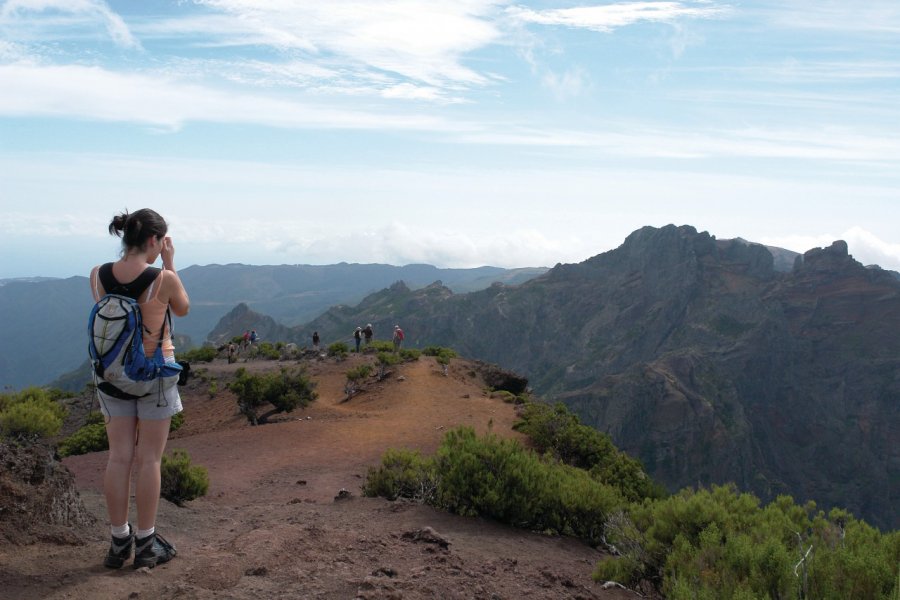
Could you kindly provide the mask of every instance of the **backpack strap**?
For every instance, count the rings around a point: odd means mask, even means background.
[[[116,294],[128,297],[137,300],[144,291],[153,283],[160,273],[160,269],[155,267],[149,266],[134,280],[126,284],[122,284],[115,279],[112,269],[113,263],[105,263],[98,268],[98,277],[101,284],[107,294]]]

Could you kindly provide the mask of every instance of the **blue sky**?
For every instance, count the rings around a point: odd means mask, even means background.
[[[630,232],[644,225],[689,224],[721,238],[739,237],[801,251],[844,238],[859,261],[900,270],[900,5],[896,0],[719,2],[715,0],[622,2],[466,0],[393,0],[308,2],[280,0],[113,1],[89,0],[0,0],[0,264],[0,277],[80,275],[118,251],[105,229],[114,212],[150,206],[168,218],[180,266],[215,263],[324,264],[339,262],[429,263],[441,266],[542,266],[579,261],[619,245]]]

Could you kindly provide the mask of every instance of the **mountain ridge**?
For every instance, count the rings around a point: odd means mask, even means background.
[[[768,248],[738,240],[719,240],[688,225],[635,230],[619,247],[576,264],[559,265],[519,286],[496,285],[460,296],[438,282],[415,291],[400,283],[370,295],[357,306],[335,306],[300,329],[318,330],[324,341],[345,339],[357,324],[374,323],[377,337],[387,337],[394,324],[402,324],[410,346],[449,345],[461,353],[527,375],[540,395],[565,402],[584,422],[611,434],[616,445],[643,461],[652,476],[674,490],[687,485],[733,481],[767,500],[781,493],[846,507],[879,526],[896,528],[900,522],[896,508],[900,494],[900,424],[895,414],[900,388],[900,283],[891,272],[866,267],[851,257],[843,241],[795,256],[791,271],[779,271]]]

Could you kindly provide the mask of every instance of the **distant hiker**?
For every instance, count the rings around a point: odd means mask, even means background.
[[[365,342],[366,347],[371,343],[374,333],[373,329],[370,323],[366,325],[363,331]]]
[[[404,334],[402,330],[399,325],[395,325],[392,339],[394,347],[394,352],[398,352],[404,338]]]
[[[109,450],[104,479],[104,490],[111,531],[111,543],[104,561],[105,567],[120,568],[134,554],[133,568],[154,567],[176,557],[176,549],[154,530],[161,487],[161,459],[165,448],[172,416],[183,410],[177,385],[163,387],[162,379],[158,390],[141,397],[129,396],[113,386],[97,391],[105,421]],[[145,356],[152,358],[160,346],[164,362],[175,363],[170,313],[180,317],[187,315],[190,305],[189,298],[174,266],[175,249],[164,219],[153,210],[143,209],[114,216],[108,228],[109,233],[122,238],[121,259],[96,267],[91,271],[90,280],[94,301],[111,292],[137,300],[144,331],[143,340]],[[135,476],[136,530],[128,521],[132,472]],[[150,266],[162,257],[162,270]]]
[[[259,337],[255,329],[253,329],[250,334],[249,337],[249,341],[251,346],[256,343],[259,339]]]
[[[313,348],[314,350],[318,352],[320,339],[319,335],[317,331],[315,331],[312,336]]]
[[[229,342],[227,349],[227,359],[229,364],[235,363],[236,359],[237,347],[234,342]]]
[[[245,331],[242,338],[242,350],[246,349],[249,346],[250,342],[250,332],[249,330],[245,330]]]
[[[355,343],[355,348],[357,353],[359,353],[362,336],[362,327],[356,327],[353,335]]]

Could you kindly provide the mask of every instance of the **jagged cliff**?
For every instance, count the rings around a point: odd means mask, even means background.
[[[900,283],[891,272],[865,267],[850,257],[843,241],[796,257],[791,271],[780,271],[767,247],[738,240],[718,240],[689,226],[638,229],[618,248],[578,264],[558,265],[542,276],[518,286],[495,285],[479,292],[455,295],[438,282],[415,292],[400,283],[368,297],[358,307],[335,307],[300,330],[318,330],[325,340],[348,339],[353,327],[370,321],[385,338],[395,323],[403,325],[409,345],[446,344],[468,356],[496,363],[527,375],[544,397],[562,400],[590,424],[611,434],[616,444],[644,462],[651,474],[671,487],[730,481],[767,499],[781,493],[847,508],[873,523],[892,528],[900,526],[900,343]]]

